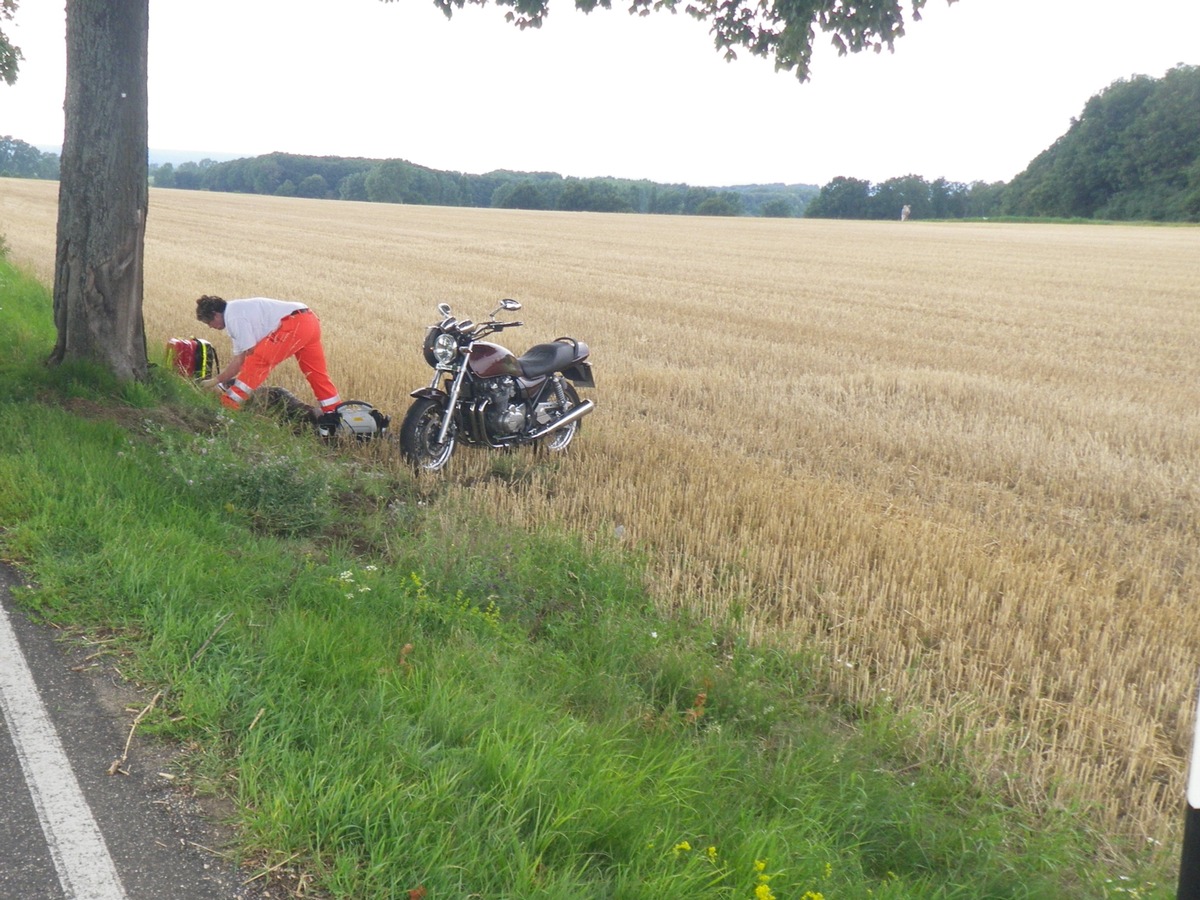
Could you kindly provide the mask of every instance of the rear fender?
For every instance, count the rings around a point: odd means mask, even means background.
[[[564,369],[562,373],[566,378],[575,384],[587,388],[595,388],[595,383],[591,363],[584,361],[580,361]]]

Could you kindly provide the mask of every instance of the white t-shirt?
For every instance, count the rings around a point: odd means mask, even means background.
[[[248,298],[227,301],[224,314],[225,328],[232,342],[232,348],[235,355],[249,350],[278,327],[283,318],[298,310],[308,308],[305,304],[264,298]]]

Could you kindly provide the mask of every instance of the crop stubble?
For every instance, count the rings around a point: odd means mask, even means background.
[[[654,549],[648,576],[663,604],[686,602],[717,618],[735,610],[749,631],[816,647],[837,696],[868,706],[882,698],[921,713],[932,759],[947,738],[969,749],[990,785],[1032,806],[1097,799],[1106,827],[1163,840],[1175,828],[1189,753],[1200,640],[1197,452],[1200,447],[1200,230],[1193,228],[684,218],[389,206],[154,190],[147,234],[145,319],[151,345],[197,332],[192,303],[200,293],[298,298],[321,313],[332,372],[344,395],[367,399],[397,417],[430,374],[417,349],[437,301],[477,320],[506,295],[523,301],[526,328],[504,335],[514,350],[567,333],[589,341],[597,372],[597,406],[564,464],[532,464],[522,480],[486,477],[491,457],[463,452],[451,465],[452,490],[526,525],[562,523],[604,537],[621,525],[624,539]],[[54,256],[54,185],[0,179],[0,226],[16,259],[48,280]],[[307,389],[290,363],[278,381],[307,396]]]

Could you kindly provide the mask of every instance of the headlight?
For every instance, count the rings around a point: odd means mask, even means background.
[[[423,344],[423,354],[427,364],[432,367],[447,364],[454,359],[457,353],[457,342],[453,335],[445,333],[437,326],[431,326],[427,331]]]
[[[456,338],[452,335],[443,333],[437,336],[433,343],[432,352],[437,363],[443,365],[448,364],[455,359],[458,353],[458,347]]]

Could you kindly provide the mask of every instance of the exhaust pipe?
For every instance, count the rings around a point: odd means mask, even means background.
[[[585,400],[577,407],[556,421],[529,436],[529,440],[539,439],[577,420],[591,411],[596,407],[592,400]]]

